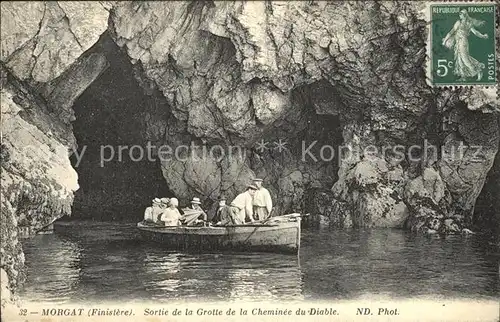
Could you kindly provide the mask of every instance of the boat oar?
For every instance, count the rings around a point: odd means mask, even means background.
[[[299,213],[291,213],[293,214],[289,214],[278,216],[270,217],[259,223],[263,224],[266,223],[270,221],[284,219],[302,217],[309,216],[309,214],[305,214],[303,215]]]

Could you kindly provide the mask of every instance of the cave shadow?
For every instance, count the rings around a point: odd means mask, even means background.
[[[149,156],[146,147],[147,141],[145,113],[156,113],[150,109],[158,109],[158,100],[163,98],[160,93],[146,94],[134,76],[134,69],[125,51],[115,44],[106,32],[89,51],[104,53],[110,65],[82,94],[74,103],[73,108],[76,119],[73,123],[73,130],[78,146],[77,153],[70,157],[72,165],[78,174],[79,189],[75,194],[72,219],[79,219],[105,221],[137,221],[142,219],[144,210],[155,197],[165,197],[171,194],[162,175],[159,160]],[[161,111],[156,117],[163,118],[168,111]]]

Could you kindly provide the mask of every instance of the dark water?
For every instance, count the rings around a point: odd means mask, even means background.
[[[255,253],[251,254],[191,254],[164,251],[161,247],[147,246],[138,240],[134,226],[105,223],[76,223],[68,236],[58,234],[42,235],[23,241],[28,271],[27,281],[22,292],[22,297],[27,300],[59,302],[83,301],[88,299],[107,301],[151,300],[166,302],[172,299],[193,300],[271,300],[352,299],[370,295],[386,297],[439,297],[500,299],[500,280],[498,275],[500,254],[497,247],[476,236],[465,238],[459,236],[442,238],[415,237],[397,230],[346,231],[324,230],[303,230],[300,256]]]

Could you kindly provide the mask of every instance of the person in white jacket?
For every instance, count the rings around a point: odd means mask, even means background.
[[[175,198],[171,198],[169,201],[169,207],[162,212],[160,219],[164,224],[166,226],[177,226],[181,225],[180,219],[182,218],[182,217],[178,209],[177,210],[178,204],[178,200]]]
[[[253,212],[255,220],[264,220],[270,217],[273,206],[271,196],[268,190],[264,187],[262,185],[263,180],[259,178],[255,178],[252,184],[258,188],[253,198]]]
[[[244,224],[248,216],[250,222],[254,222],[253,216],[252,199],[257,189],[254,185],[248,185],[246,191],[240,194],[230,203],[229,210],[227,213],[227,218],[222,218],[222,225],[237,225]]]

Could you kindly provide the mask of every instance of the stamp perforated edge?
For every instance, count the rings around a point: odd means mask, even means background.
[[[425,32],[426,39],[425,44],[426,50],[425,69],[426,81],[427,85],[433,88],[447,89],[476,88],[496,88],[496,101],[500,96],[500,79],[499,70],[500,72],[499,59],[498,38],[500,30],[499,11],[499,1],[483,0],[476,0],[448,1],[444,0],[442,1],[432,1],[426,2],[420,12],[421,17],[425,20]],[[475,3],[483,5],[493,5],[495,8],[495,28],[494,26],[495,33],[494,37],[495,41],[496,71],[496,84],[492,85],[478,84],[467,84],[461,85],[457,84],[453,85],[436,84],[432,84],[432,53],[431,46],[432,48],[431,37],[431,6],[434,5],[446,4],[451,5],[475,4]]]

